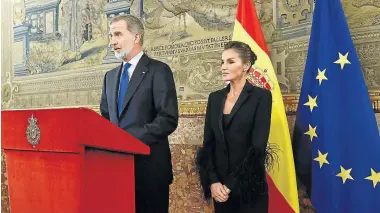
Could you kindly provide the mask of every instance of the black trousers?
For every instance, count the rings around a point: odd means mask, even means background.
[[[136,190],[136,213],[168,213],[169,205],[169,186],[165,187],[162,187],[158,189],[148,190]]]
[[[215,213],[268,213],[268,195],[266,194],[259,197],[258,197],[254,204],[251,206],[245,204],[241,204],[240,201],[240,197],[237,196],[233,197],[233,195],[225,202],[220,202],[222,203],[217,202],[214,200]]]

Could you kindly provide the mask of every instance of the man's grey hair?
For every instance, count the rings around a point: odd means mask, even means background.
[[[144,37],[144,27],[140,19],[132,15],[126,14],[121,14],[123,15],[119,15],[112,18],[111,23],[117,22],[122,20],[126,22],[128,31],[129,31],[132,33],[136,33],[140,34],[140,42],[139,42],[141,46],[143,45]]]

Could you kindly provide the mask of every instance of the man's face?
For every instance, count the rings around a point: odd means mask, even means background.
[[[124,20],[120,20],[120,21],[115,22],[110,25],[110,33],[109,31],[110,39],[110,44],[114,51],[115,55],[115,57],[119,59],[123,59],[127,57],[130,53],[137,42],[137,35],[136,33],[132,33],[128,30],[127,25],[127,24]]]

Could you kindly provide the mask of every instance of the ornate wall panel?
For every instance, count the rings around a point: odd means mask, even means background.
[[[146,29],[144,50],[152,57],[167,62],[172,69],[177,87],[181,117],[178,129],[170,137],[175,177],[171,192],[170,208],[171,212],[211,212],[212,206],[207,205],[201,198],[200,190],[194,167],[195,152],[202,142],[203,120],[208,94],[223,87],[220,72],[220,58],[224,44],[231,40],[237,0],[1,0],[1,19],[10,21],[1,21],[2,63],[1,77],[2,109],[48,108],[85,106],[98,111],[101,89],[104,73],[119,64],[108,45],[108,32],[109,19],[118,14],[129,13],[140,17]],[[314,5],[313,0],[254,0],[263,31],[284,98],[286,110],[290,115],[297,110],[298,96],[302,82]],[[342,2],[353,39],[362,65],[362,69],[376,112],[380,112],[380,6],[377,0],[344,0]],[[5,207],[2,212],[9,212],[4,161],[2,160],[2,203]],[[304,212],[312,212],[303,205],[309,201],[301,200]],[[288,116],[290,129],[294,121],[294,116]],[[379,124],[379,113],[377,117]]]
[[[5,97],[2,102],[3,108],[67,107],[80,105],[97,108],[103,75],[108,70],[118,65],[119,61],[113,55],[112,50],[107,46],[108,40],[107,31],[110,18],[118,14],[129,13],[141,17],[146,29],[144,50],[151,56],[164,61],[170,65],[174,74],[180,103],[180,111],[183,116],[194,116],[204,114],[205,104],[209,93],[223,87],[221,79],[219,62],[223,45],[231,39],[237,1],[217,0],[107,0],[16,0],[4,5],[7,9],[3,16],[12,17],[13,22],[2,23],[3,52],[2,93]],[[285,96],[286,107],[291,114],[296,108],[297,98],[302,82],[314,4],[312,0],[254,0],[258,14],[282,91]],[[376,1],[366,1],[346,0],[343,4],[354,42],[363,67],[363,72],[375,106],[379,106],[378,95],[380,88],[380,63],[378,59],[380,55],[380,9]]]

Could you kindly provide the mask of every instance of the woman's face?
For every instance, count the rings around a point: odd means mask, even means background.
[[[226,49],[228,50],[224,50],[222,54],[221,67],[223,79],[225,81],[230,81],[239,80],[243,78],[245,78],[246,72],[246,71],[249,67],[249,63],[244,64],[238,53],[233,49]]]

